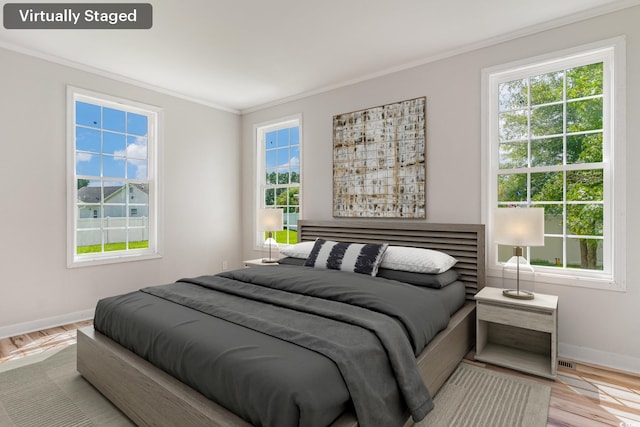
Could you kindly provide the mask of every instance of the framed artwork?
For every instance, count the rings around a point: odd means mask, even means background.
[[[426,96],[353,112],[341,114],[333,117],[333,217],[344,217],[426,218]]]

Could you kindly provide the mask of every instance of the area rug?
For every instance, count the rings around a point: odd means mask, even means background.
[[[441,389],[434,399],[435,407],[424,420],[414,425],[418,427],[488,427],[545,427],[547,422],[551,390],[550,386],[533,381],[477,367],[463,362],[457,368]]]
[[[134,425],[114,406],[76,372],[76,345],[64,349],[0,364],[0,427],[39,427],[130,426]],[[551,390],[549,386],[532,381],[479,368],[466,363],[461,363],[436,396],[434,410],[415,427],[537,427],[546,425]]]
[[[76,345],[61,350],[48,352],[0,364],[0,427],[41,427],[134,426],[132,422],[87,382],[76,372]]]

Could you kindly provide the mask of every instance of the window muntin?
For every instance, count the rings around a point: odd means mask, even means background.
[[[258,208],[278,208],[283,210],[283,231],[276,232],[274,237],[278,244],[297,244],[297,222],[300,215],[301,201],[300,197],[301,183],[301,153],[300,118],[295,118],[257,127],[256,136],[258,143],[259,199],[257,204]],[[259,232],[256,244],[260,247],[267,236]]]
[[[155,180],[158,118],[158,109],[120,99],[70,88],[69,105],[71,169],[70,210],[69,266],[88,265],[98,263],[131,260],[158,255],[156,204],[157,185]]]
[[[614,230],[623,230],[623,224],[613,224],[615,207],[624,205],[620,196],[614,199],[614,172],[613,130],[621,128],[620,121],[611,113],[620,111],[619,103],[614,105],[614,52],[617,41],[611,46],[567,54],[560,58],[549,58],[533,64],[517,64],[511,68],[501,67],[485,73],[488,107],[487,121],[489,160],[487,218],[491,218],[492,208],[520,206],[541,207],[545,209],[545,246],[527,248],[525,256],[536,266],[536,272],[546,280],[559,283],[594,285],[599,282],[607,288],[624,289],[623,266],[624,254],[613,250],[624,246],[624,237],[614,234]],[[499,274],[500,264],[512,256],[512,248],[491,245],[491,224],[489,220],[489,273]],[[622,136],[616,142],[620,154],[624,148],[624,142]],[[561,277],[574,278],[565,282]]]
[[[537,249],[531,253],[530,264],[552,267],[604,270],[604,261],[599,240],[603,239],[604,181],[602,156],[603,118],[603,61],[499,83],[499,169],[497,179],[498,207],[515,206],[532,206],[545,208],[545,222],[554,228],[546,233],[550,246],[562,245],[559,249],[548,251]],[[498,248],[498,262],[505,262],[509,257],[510,248]]]

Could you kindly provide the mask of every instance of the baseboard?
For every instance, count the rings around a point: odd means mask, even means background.
[[[583,347],[567,344],[559,343],[559,357],[587,363],[631,373],[640,374],[640,358],[624,355]]]
[[[0,327],[0,339],[24,334],[72,323],[92,319],[93,319],[95,308],[85,310],[61,315],[52,317],[46,318]]]

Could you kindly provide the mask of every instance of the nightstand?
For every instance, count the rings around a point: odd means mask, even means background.
[[[244,267],[263,266],[269,266],[278,265],[278,263],[268,263],[262,262],[262,258],[257,258],[259,259],[244,260],[243,263]]]
[[[475,359],[547,378],[555,379],[557,375],[557,315],[558,297],[536,293],[533,300],[519,300],[503,296],[500,288],[486,287],[476,294],[476,322],[477,330]]]

